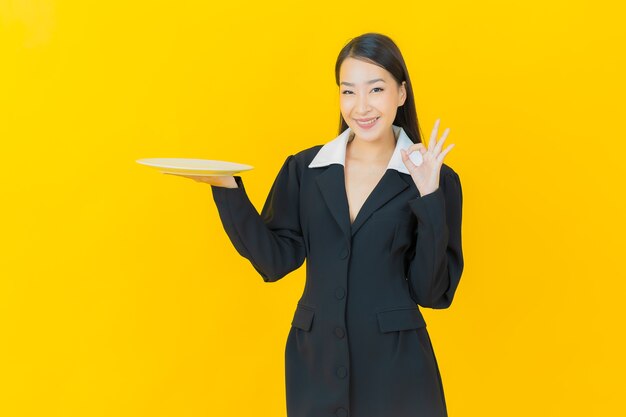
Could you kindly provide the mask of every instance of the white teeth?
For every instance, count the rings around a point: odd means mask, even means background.
[[[364,125],[370,125],[374,123],[378,118],[375,118],[370,121],[368,122],[358,122],[359,124]]]

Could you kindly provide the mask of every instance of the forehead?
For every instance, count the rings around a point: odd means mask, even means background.
[[[381,78],[385,80],[389,80],[389,72],[380,66],[362,60],[349,57],[342,62],[340,69],[340,81],[345,81],[353,83],[361,83],[376,78]]]

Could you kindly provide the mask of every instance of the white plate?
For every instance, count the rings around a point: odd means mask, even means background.
[[[145,158],[136,160],[140,164],[156,168],[163,173],[191,175],[196,176],[226,176],[253,169],[254,167],[250,165],[218,160],[195,159],[183,158]]]

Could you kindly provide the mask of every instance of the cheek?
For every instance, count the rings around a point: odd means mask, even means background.
[[[349,115],[353,106],[352,105],[349,100],[344,99],[340,101],[340,110],[343,115]]]
[[[388,112],[392,111],[392,110],[396,109],[396,101],[394,101],[394,98],[388,95],[386,96],[381,95],[381,96],[376,97],[376,99],[372,100],[372,102],[375,106],[381,110]]]

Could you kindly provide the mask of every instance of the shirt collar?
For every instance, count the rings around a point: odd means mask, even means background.
[[[353,134],[351,128],[349,127],[338,136],[322,146],[308,167],[313,168],[327,166],[331,164],[340,164],[345,166],[345,160],[346,148],[348,141]],[[388,165],[386,169],[393,169],[406,174],[410,174],[402,160],[401,149],[406,149],[413,143],[401,126],[391,125],[396,139],[396,145]]]

